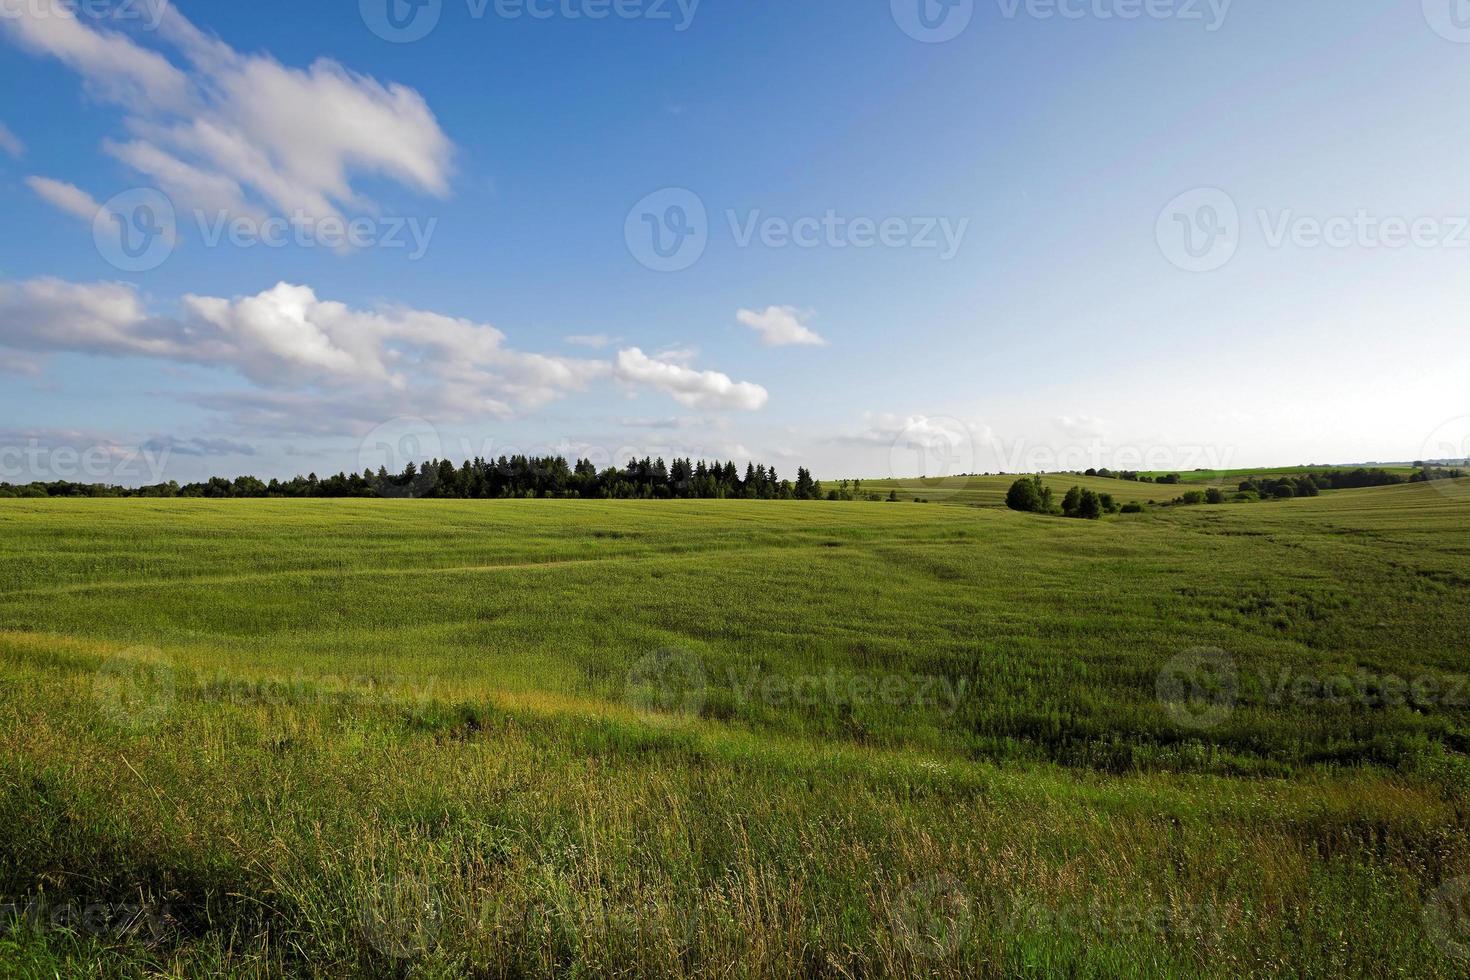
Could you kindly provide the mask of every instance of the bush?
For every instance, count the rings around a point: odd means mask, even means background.
[[[1023,512],[1042,513],[1049,511],[1051,504],[1051,491],[1042,482],[1039,476],[1020,478],[1014,482],[1008,492],[1006,502],[1010,509]]]
[[[1184,493],[1179,499],[1180,503],[1186,505],[1199,505],[1205,502],[1206,496],[1203,491],[1194,490]]]
[[[1205,502],[1209,504],[1223,504],[1226,498],[1222,490],[1215,487],[1211,487],[1206,490],[1205,497]]]
[[[1137,514],[1142,513],[1146,510],[1141,503],[1133,502],[1122,505],[1121,512],[1125,514]]]
[[[1074,487],[1069,490],[1064,499],[1062,506],[1063,515],[1070,518],[1089,519],[1099,519],[1104,511],[1104,507],[1102,499],[1095,491]]]

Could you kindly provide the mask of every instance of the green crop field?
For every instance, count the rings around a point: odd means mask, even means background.
[[[971,476],[863,480],[861,484],[863,493],[876,493],[885,499],[893,490],[904,503],[917,499],[930,502],[989,507],[1004,507],[1007,492],[1017,478],[1013,475],[995,476],[977,475]],[[1116,479],[1061,474],[1046,476],[1046,482],[1060,495],[1073,486],[1110,494],[1120,503],[1173,500],[1180,492],[1178,485],[1161,485]]]
[[[754,501],[0,500],[0,828],[0,974],[8,976],[696,976],[1461,977],[1470,969],[1470,482],[1402,485],[1257,504],[1169,508],[1089,522],[1010,512],[999,506],[1008,478],[947,495],[980,506]],[[1053,489],[1102,483],[1122,501],[1171,496],[1174,488],[1054,476]],[[941,501],[940,487],[911,482],[912,495]]]
[[[1249,478],[1280,477],[1291,477],[1306,473],[1321,474],[1358,468],[1356,464],[1343,466],[1308,465],[1287,467],[1175,471],[1184,483],[1235,487],[1240,482]],[[1418,467],[1402,464],[1372,464],[1369,468],[1381,470],[1407,478],[1417,471]],[[1143,474],[1154,478],[1170,475],[1164,471]]]

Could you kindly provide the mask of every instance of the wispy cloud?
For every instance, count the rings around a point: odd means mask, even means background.
[[[0,123],[0,151],[17,160],[25,154],[25,145],[4,123]]]
[[[133,37],[82,21],[64,0],[31,0],[0,20],[6,34],[24,49],[55,58],[79,73],[93,98],[121,107],[129,140],[105,142],[103,150],[155,182],[182,206],[250,213],[263,209],[316,219],[374,207],[356,187],[357,178],[387,178],[418,192],[440,197],[449,194],[453,147],[419,92],[402,85],[383,83],[323,58],[304,69],[285,66],[267,54],[243,54],[199,30],[170,4],[157,4],[158,30],[148,33],[168,47],[166,52],[147,47]]]
[[[143,442],[140,448],[156,454],[171,453],[184,456],[201,457],[228,456],[255,456],[256,450],[252,445],[224,438],[194,437],[178,437],[166,435],[153,437]]]
[[[827,342],[805,324],[813,316],[789,306],[771,306],[762,311],[742,309],[737,312],[737,321],[759,334],[761,343],[767,346],[824,346]]]
[[[62,211],[89,223],[95,219],[102,206],[86,192],[72,184],[40,176],[31,176],[26,179],[26,184],[31,190],[48,203]]]

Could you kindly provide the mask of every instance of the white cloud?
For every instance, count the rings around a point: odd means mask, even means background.
[[[101,205],[86,192],[72,184],[40,176],[31,176],[26,179],[26,184],[35,193],[49,204],[90,224],[101,209]]]
[[[0,123],[0,150],[13,158],[18,159],[24,155],[25,147],[23,143],[4,123]]]
[[[115,283],[77,284],[52,279],[0,284],[0,347],[31,351],[70,351],[110,355],[137,355],[232,368],[262,388],[334,390],[410,396],[431,390],[436,407],[460,417],[510,414],[517,410],[537,407],[611,372],[606,362],[560,358],[509,349],[502,333],[491,326],[417,310],[389,307],[366,311],[319,299],[311,288],[283,283],[258,295],[232,298],[184,296],[178,317],[152,314],[132,286]]]
[[[80,351],[113,355],[139,355],[183,358],[187,352],[177,327],[153,321],[133,287],[117,283],[76,284],[49,278],[16,283],[0,283],[0,346],[29,351]]]
[[[344,210],[371,211],[375,206],[353,186],[357,177],[386,178],[417,191],[442,198],[449,192],[453,146],[418,91],[396,84],[385,84],[321,58],[305,69],[286,67],[267,54],[243,54],[198,30],[169,3],[154,8],[160,30],[150,34],[169,43],[185,68],[128,36],[78,20],[63,0],[32,0],[2,20],[10,36],[27,49],[57,58],[81,74],[92,96],[123,107],[130,141],[105,143],[106,151],[155,181],[182,207],[245,212],[262,208],[313,219],[344,216]]]
[[[739,310],[736,319],[743,325],[755,331],[760,335],[761,343],[767,346],[824,346],[827,342],[804,324],[811,318],[811,313],[803,313],[790,306],[770,306],[763,311]]]
[[[715,408],[759,408],[768,398],[764,388],[677,363],[649,358],[636,348],[619,353],[617,362],[571,358],[511,349],[503,333],[490,325],[395,305],[362,310],[319,298],[310,287],[283,283],[255,295],[230,298],[186,295],[173,316],[154,312],[131,285],[119,283],[72,283],[55,278],[0,283],[0,351],[73,352],[115,356],[138,356],[234,370],[255,385],[255,390],[197,398],[200,403],[231,414],[243,426],[283,431],[335,431],[408,413],[450,421],[505,417],[535,409],[607,377],[669,393],[685,405]]]
[[[614,370],[615,376],[624,382],[643,385],[665,392],[685,406],[699,408],[755,410],[764,406],[769,398],[766,388],[747,382],[735,382],[725,374],[713,371],[698,371],[681,363],[651,358],[637,347],[618,351]]]
[[[123,34],[95,29],[82,23],[64,0],[33,0],[13,7],[3,19],[11,33],[22,46],[38,53],[52,55],[82,75],[93,97],[141,110],[161,109],[178,112],[190,110],[197,97],[188,77],[160,54],[144,49]]]
[[[189,164],[145,141],[122,143],[108,140],[103,143],[105,151],[138,172],[152,178],[159,186],[167,189],[174,200],[210,212],[226,211],[237,216],[259,216],[259,210],[246,202],[246,193],[238,181],[222,174]]]

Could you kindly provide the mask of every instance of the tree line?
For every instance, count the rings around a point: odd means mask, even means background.
[[[844,480],[825,490],[806,467],[799,467],[794,481],[780,478],[775,467],[748,462],[743,475],[733,461],[710,463],[677,458],[668,464],[661,458],[631,459],[626,467],[597,468],[590,460],[579,459],[572,465],[562,456],[540,457],[517,455],[490,460],[477,458],[459,463],[435,459],[420,465],[410,461],[400,473],[389,473],[385,467],[320,478],[314,473],[283,481],[246,475],[231,479],[220,477],[181,485],[175,481],[136,488],[57,481],[20,485],[0,484],[0,497],[48,497],[359,498],[486,499],[519,498],[835,500],[878,499],[876,494],[865,494],[860,480]]]

